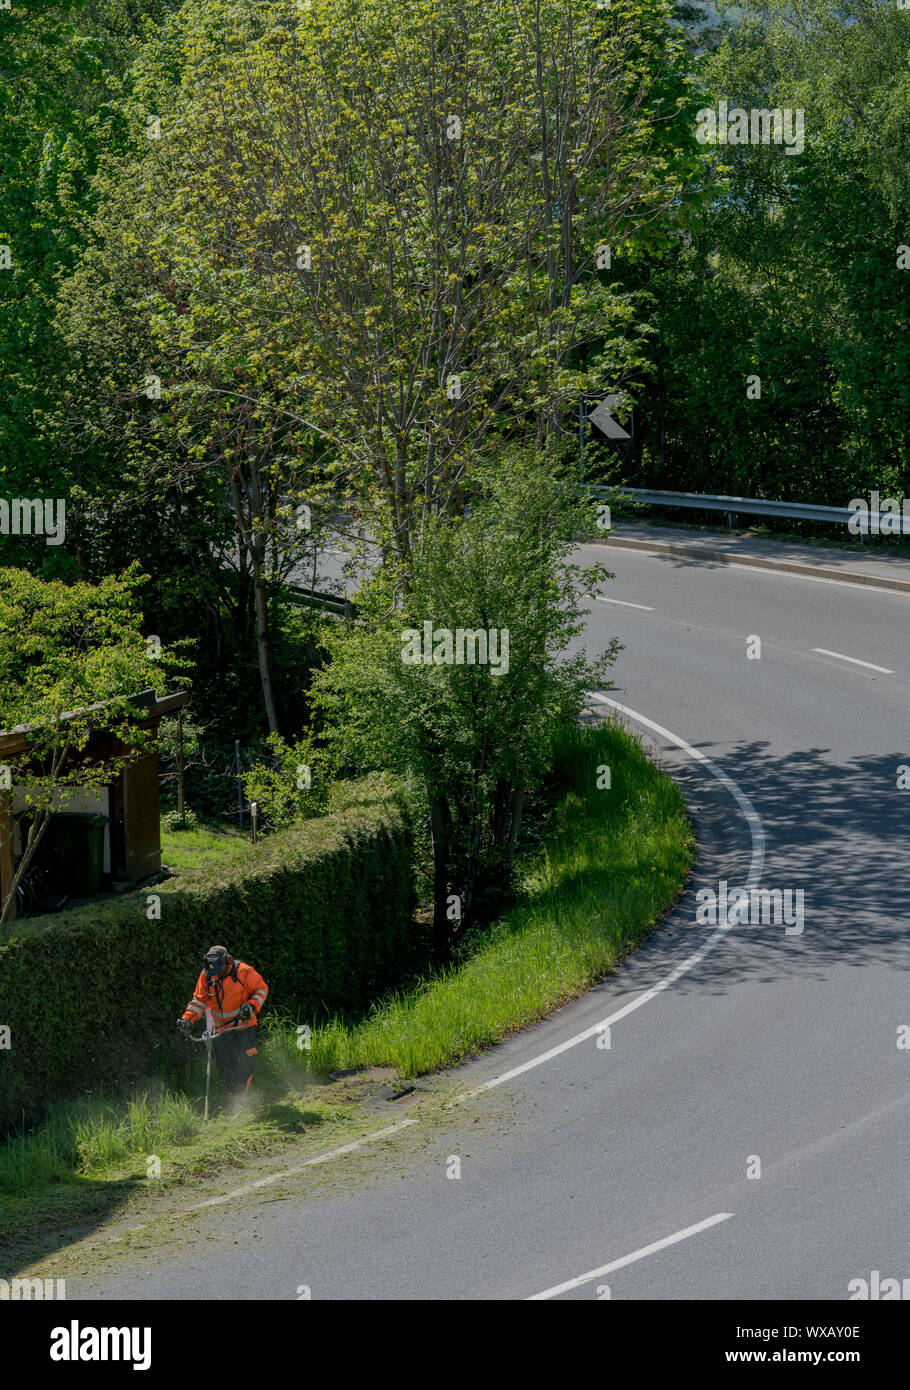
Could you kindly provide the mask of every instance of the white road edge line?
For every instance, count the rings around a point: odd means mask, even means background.
[[[872,663],[826,649],[818,648],[812,648],[813,652],[825,655],[857,665],[884,674],[895,674],[893,670],[876,665]]]
[[[729,919],[736,909],[735,902],[728,912],[728,921],[715,930],[694,953],[685,959],[657,984],[606,1018],[541,1054],[454,1098],[449,1104],[455,1106],[535,1068],[597,1035],[637,1010],[668,988],[703,959],[737,922]],[[734,781],[706,755],[670,731],[618,702],[596,692],[589,692],[592,698],[615,709],[676,745],[705,767],[733,796],[747,820],[752,840],[752,858],[748,877],[744,886],[746,892],[758,886],[764,866],[765,838],[761,822],[750,800]]]
[[[416,1118],[408,1118],[393,1125],[364,1136],[357,1140],[313,1156],[294,1167],[242,1186],[220,1196],[189,1205],[181,1210],[180,1214],[203,1209],[219,1205],[300,1173],[307,1167],[326,1162],[336,1157],[356,1150],[376,1140],[386,1137],[418,1122]],[[129,1234],[145,1229],[149,1222],[144,1222],[129,1228]]]
[[[747,887],[757,886],[763,872],[765,853],[765,838],[761,821],[751,802],[735,781],[705,754],[671,731],[628,707],[594,690],[590,696],[600,703],[606,704],[675,745],[704,766],[727,789],[737,802],[749,826],[752,843],[752,857]]]
[[[638,609],[645,611],[656,611],[655,607],[606,597],[599,595],[595,595],[597,601]]]
[[[409,1118],[344,1145],[316,1155],[289,1169],[242,1186],[228,1193],[188,1206],[187,1211],[198,1210],[219,1205],[278,1181],[297,1175],[307,1167],[328,1161],[338,1156],[355,1151],[374,1141],[388,1136],[417,1123],[417,1118]]]
[[[653,1243],[619,1259],[561,1284],[529,1297],[526,1301],[536,1301],[549,1299],[605,1275],[609,1274],[702,1232],[732,1217],[734,1213],[718,1213],[713,1216]]]

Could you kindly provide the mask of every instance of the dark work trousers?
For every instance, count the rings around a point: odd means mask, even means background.
[[[228,1029],[217,1036],[213,1045],[220,1078],[227,1094],[234,1097],[246,1095],[250,1088],[257,1052],[258,1026],[242,1029]]]

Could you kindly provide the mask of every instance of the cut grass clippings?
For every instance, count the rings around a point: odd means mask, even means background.
[[[223,1172],[234,1171],[293,1145],[296,1157],[360,1136],[370,1120],[361,1110],[357,1077],[342,1083],[298,1090],[278,1101],[261,1094],[242,1116],[218,1110],[207,1124],[187,1096],[152,1083],[132,1101],[94,1099],[52,1106],[41,1125],[8,1141],[0,1149],[0,1244],[12,1266],[78,1237],[140,1204],[144,1211],[160,1210],[172,1191],[203,1186],[207,1191]]]

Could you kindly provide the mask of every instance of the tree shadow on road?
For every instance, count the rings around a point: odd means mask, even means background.
[[[907,871],[910,842],[910,792],[897,789],[898,767],[910,761],[906,751],[841,758],[822,747],[784,754],[772,753],[765,742],[753,741],[732,746],[697,745],[748,796],[758,815],[766,838],[761,888],[804,891],[804,929],[801,935],[786,935],[783,925],[745,924],[732,928],[730,942],[707,955],[694,974],[682,977],[675,988],[725,988],[736,979],[774,981],[798,971],[805,977],[820,978],[835,965],[861,969],[875,962],[910,972],[910,875]],[[680,767],[675,761],[666,766],[682,785],[696,821],[700,851],[692,881],[673,918],[693,926],[693,950],[708,929],[695,925],[696,890],[700,887],[718,888],[718,878],[726,876],[731,890],[744,884],[750,860],[751,838],[747,821],[730,793],[699,764]]]

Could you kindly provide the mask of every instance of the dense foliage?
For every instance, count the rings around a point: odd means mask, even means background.
[[[873,489],[910,495],[910,36],[908,11],[881,0],[771,0],[744,14],[695,60],[700,106],[804,111],[804,149],[788,154],[782,145],[705,145],[702,178],[708,198],[673,250],[624,276],[625,288],[647,296],[651,306],[652,352],[646,386],[638,401],[635,460],[610,460],[638,485],[820,502],[843,506]],[[759,377],[761,397],[747,391],[747,378]]]
[[[144,578],[133,565],[120,579],[110,575],[97,585],[42,580],[21,569],[0,569],[0,731],[25,730],[25,745],[0,752],[0,806],[6,807],[14,787],[21,793],[29,827],[14,877],[0,906],[0,922],[8,919],[16,888],[38,850],[53,811],[65,809],[71,796],[102,790],[127,764],[150,746],[150,734],[136,727],[143,711],[136,697],[164,693],[167,678],[186,677],[188,662],[162,646],[158,637],[144,637],[137,595]],[[90,738],[99,725],[108,731],[106,756],[87,755]],[[0,850],[12,832],[12,819],[0,823]]]

